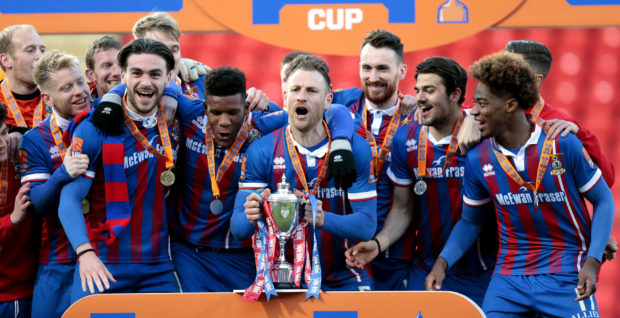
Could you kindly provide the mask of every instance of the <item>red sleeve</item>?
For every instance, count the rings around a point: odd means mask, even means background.
[[[10,213],[0,217],[0,245],[5,245],[5,243],[9,241],[9,240],[16,232],[20,227],[13,225],[13,224],[10,219]]]
[[[600,168],[606,182],[610,188],[613,186],[615,179],[614,168],[612,163],[604,156],[598,140],[592,132],[583,127],[565,112],[550,105],[546,104],[539,117],[546,120],[553,119],[559,119],[573,122],[579,126],[579,130],[576,135],[580,140],[596,165]]]

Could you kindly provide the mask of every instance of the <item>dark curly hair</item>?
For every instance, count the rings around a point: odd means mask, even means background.
[[[485,56],[474,63],[470,68],[470,74],[480,83],[484,84],[495,95],[504,99],[515,98],[522,109],[529,109],[537,103],[539,96],[538,88],[536,84],[536,76],[534,72],[523,58],[516,54],[504,51]]]
[[[206,95],[220,96],[221,97],[230,96],[238,94],[245,100],[246,94],[246,79],[245,75],[241,70],[227,66],[219,67],[212,70],[205,76],[205,87]]]

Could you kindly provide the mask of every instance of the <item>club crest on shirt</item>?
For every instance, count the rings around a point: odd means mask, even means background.
[[[551,154],[551,161],[552,159],[551,165],[552,169],[550,173],[552,175],[559,175],[563,174],[566,170],[563,168],[562,163],[559,159],[559,156],[564,154],[563,153],[559,153],[557,154]]]

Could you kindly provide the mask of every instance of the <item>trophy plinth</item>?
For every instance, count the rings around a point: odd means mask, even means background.
[[[271,208],[275,224],[278,230],[276,235],[280,248],[279,258],[273,266],[273,279],[274,287],[278,289],[289,289],[296,288],[293,281],[293,266],[286,260],[285,253],[286,242],[290,239],[298,223],[300,200],[296,195],[289,190],[289,185],[286,181],[285,176],[282,176],[282,181],[276,185],[278,189],[276,193],[271,194],[268,198]]]

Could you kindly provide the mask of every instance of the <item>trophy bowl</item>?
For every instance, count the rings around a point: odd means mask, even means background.
[[[296,288],[293,281],[293,274],[294,270],[292,265],[286,260],[285,253],[286,242],[290,239],[299,221],[299,211],[301,204],[301,199],[289,190],[289,185],[286,181],[286,177],[282,175],[282,182],[277,184],[277,192],[270,195],[267,199],[270,204],[274,222],[278,230],[276,235],[280,248],[279,259],[273,264],[273,281],[275,289],[291,289]]]

